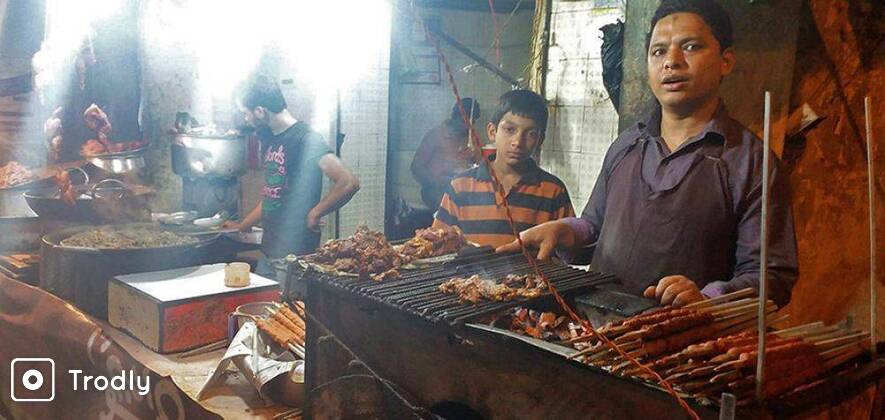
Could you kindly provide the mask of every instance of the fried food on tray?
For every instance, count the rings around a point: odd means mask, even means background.
[[[414,259],[419,259],[448,254],[457,252],[467,244],[466,240],[460,228],[455,226],[438,228],[432,228],[420,229],[416,231],[415,236],[403,244],[400,249],[401,253]]]
[[[0,188],[9,188],[29,182],[35,179],[37,177],[28,168],[16,161],[10,161],[5,165],[0,167]]]
[[[467,278],[453,278],[441,284],[438,289],[444,293],[457,295],[462,302],[478,303],[482,301],[507,301],[522,298],[533,298],[542,295],[546,289],[544,282],[537,276],[533,274],[517,275],[509,274],[499,281],[483,278],[479,275],[473,275]]]
[[[379,232],[370,230],[366,225],[360,225],[352,236],[346,238],[329,240],[319,248],[316,253],[305,257],[308,262],[331,266],[339,272],[355,274],[364,279],[372,278],[377,281],[399,278],[399,274],[396,269],[408,262],[408,258],[401,255],[390,245],[384,235]]]

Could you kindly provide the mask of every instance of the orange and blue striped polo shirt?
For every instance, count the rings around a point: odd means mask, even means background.
[[[482,245],[497,247],[515,240],[500,194],[495,192],[495,185],[488,172],[486,162],[455,176],[442,199],[434,221],[434,226],[447,225],[460,227],[469,241]],[[543,170],[532,159],[529,169],[511,189],[506,196],[517,233],[542,223],[566,217],[571,217],[575,215],[566,186],[559,178]]]

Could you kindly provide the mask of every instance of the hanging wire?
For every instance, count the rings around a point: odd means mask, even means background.
[[[502,63],[500,49],[500,40],[497,21],[496,13],[494,7],[494,0],[488,0],[488,3],[492,19],[493,37],[493,43],[495,47],[496,57],[496,64],[499,69],[502,68]]]

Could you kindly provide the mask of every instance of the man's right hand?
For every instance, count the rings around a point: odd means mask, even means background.
[[[576,235],[573,229],[565,223],[558,221],[552,221],[528,229],[520,233],[520,237],[525,246],[538,249],[537,259],[541,260],[545,260],[549,258],[557,248],[563,249],[574,248],[576,241]],[[518,241],[514,241],[497,248],[495,252],[511,252],[520,250],[520,246]]]

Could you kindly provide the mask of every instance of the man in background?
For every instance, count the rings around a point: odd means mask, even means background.
[[[239,222],[227,222],[224,227],[247,230],[260,221],[264,229],[261,245],[265,258],[260,261],[256,273],[273,275],[274,271],[267,260],[279,259],[291,254],[299,255],[312,252],[318,247],[320,240],[320,221],[322,217],[344,206],[359,189],[359,181],[333,152],[320,134],[312,130],[307,123],[297,120],[287,108],[286,102],[278,85],[272,80],[263,76],[254,76],[241,89],[238,96],[238,105],[243,113],[245,121],[255,129],[261,142],[261,154],[265,175],[265,182],[260,203]],[[326,195],[322,197],[322,183],[323,175],[332,180],[333,186]]]
[[[450,118],[438,126],[430,130],[424,137],[414,156],[411,166],[411,171],[421,186],[421,193],[422,199],[428,209],[436,209],[439,205],[443,194],[456,173],[466,170],[475,163],[475,151],[469,148],[469,128],[461,114],[460,109],[456,103],[452,110]],[[474,124],[479,117],[481,112],[479,103],[471,98],[463,98],[462,103],[464,109],[471,117]]]

